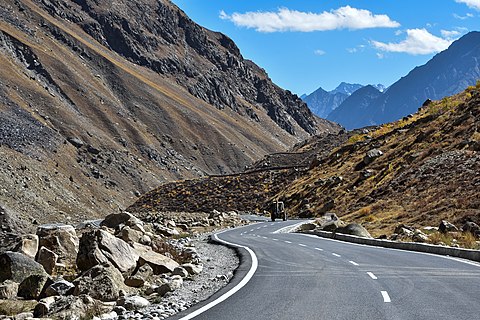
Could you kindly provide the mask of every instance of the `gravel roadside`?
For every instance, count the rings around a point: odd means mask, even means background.
[[[159,319],[165,319],[187,309],[195,304],[208,298],[227,284],[233,276],[235,270],[239,264],[239,259],[235,251],[222,245],[210,243],[209,240],[210,233],[195,236],[189,239],[189,245],[193,245],[197,252],[203,265],[203,271],[199,274],[190,279],[185,280],[182,287],[166,295],[146,308],[126,313],[119,315],[118,319],[150,319],[154,320]]]

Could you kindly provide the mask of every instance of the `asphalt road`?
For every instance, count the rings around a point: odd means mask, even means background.
[[[282,228],[298,223],[298,221],[265,222],[230,230],[218,235],[221,240],[245,246],[252,250],[258,260],[258,267],[248,283],[226,299],[224,295],[235,286],[239,289],[239,283],[251,269],[252,261],[248,253],[232,284],[207,301],[173,318],[188,320],[197,309],[218,298],[225,300],[194,317],[194,319],[224,319],[228,320],[263,319],[370,319],[423,319],[447,320],[460,319],[480,319],[480,264],[446,257],[405,251],[366,246],[298,234],[275,232]]]

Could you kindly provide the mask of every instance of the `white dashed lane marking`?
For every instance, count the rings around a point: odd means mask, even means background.
[[[350,261],[348,262],[355,266],[359,266],[359,264],[353,261]]]
[[[387,291],[381,291],[381,293],[383,297],[385,303],[390,303],[391,301],[391,299]]]
[[[280,241],[278,239],[274,238],[271,240],[276,241]]]
[[[336,257],[341,257],[341,255],[334,253],[331,254]]]
[[[304,247],[308,247],[304,244],[300,244],[302,243],[298,244],[298,245]]]
[[[378,278],[371,272],[367,272],[367,273],[373,280],[377,280]]]
[[[321,248],[316,247],[315,250],[319,251],[323,251],[323,249]]]
[[[291,244],[293,242],[287,241],[283,241],[286,243]]]

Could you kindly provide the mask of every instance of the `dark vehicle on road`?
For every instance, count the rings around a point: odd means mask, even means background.
[[[288,220],[287,219],[287,213],[285,209],[284,202],[280,201],[273,201],[270,206],[269,211],[271,216],[271,220],[274,221],[277,219],[281,219],[284,221]]]

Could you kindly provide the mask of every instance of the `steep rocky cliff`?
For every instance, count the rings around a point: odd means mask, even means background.
[[[299,98],[273,84],[264,71],[252,62],[243,59],[237,47],[228,37],[205,29],[194,23],[180,10],[168,1],[3,0],[0,4],[0,144],[0,204],[25,221],[39,222],[81,220],[124,208],[134,201],[137,196],[167,181],[238,171],[266,154],[284,150],[311,134],[338,130],[331,122],[317,120]]]

